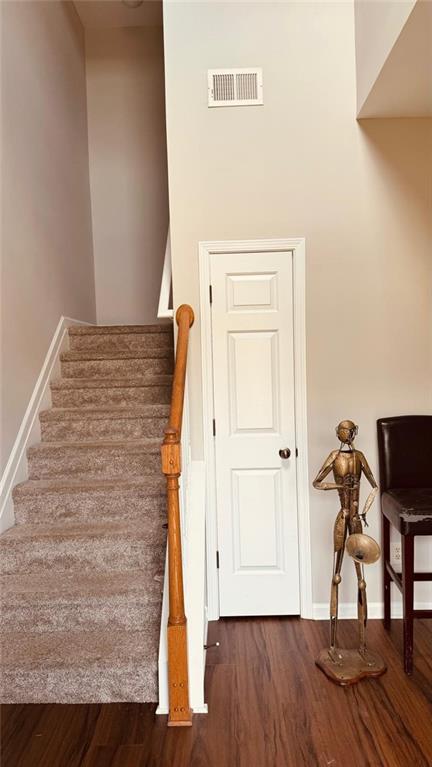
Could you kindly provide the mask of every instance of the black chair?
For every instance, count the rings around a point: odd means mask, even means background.
[[[432,573],[414,571],[414,540],[417,535],[432,535],[432,416],[400,416],[378,419],[377,424],[383,539],[384,589],[384,624],[386,629],[390,628],[391,615],[390,584],[394,582],[402,593],[403,605],[403,647],[405,672],[411,675],[413,667],[413,618],[432,618],[432,610],[414,610],[414,581],[432,581]],[[400,574],[395,571],[390,562],[390,523],[401,533],[402,570]]]

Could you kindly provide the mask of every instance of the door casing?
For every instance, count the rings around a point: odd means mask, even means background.
[[[296,461],[299,550],[300,604],[300,617],[312,619],[313,615],[309,501],[307,438],[306,359],[305,287],[305,238],[285,238],[265,240],[207,241],[199,242],[200,306],[203,404],[204,459],[206,470],[206,523],[208,620],[219,620],[219,583],[217,565],[217,521],[215,451],[213,431],[214,405],[213,400],[213,371],[210,290],[210,257],[217,254],[290,251],[293,259],[294,341],[294,387],[297,457]]]

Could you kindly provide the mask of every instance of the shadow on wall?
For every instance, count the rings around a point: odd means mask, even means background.
[[[404,390],[412,392],[403,412],[416,413],[431,408],[430,382],[432,370],[432,119],[426,118],[358,120],[363,140],[363,170],[368,179],[364,223],[368,230],[373,259],[369,259],[370,271],[369,299],[380,307],[375,319],[366,310],[363,320],[363,329],[371,341],[376,337],[378,321],[381,339],[388,339],[388,345],[379,344],[377,364],[381,370],[381,402],[386,401],[384,396],[403,360],[404,372],[398,379],[405,378]],[[390,412],[399,415],[402,411],[395,404]],[[392,344],[391,339],[397,337],[401,343]],[[426,400],[423,394],[429,390]],[[375,381],[376,391],[380,388]]]
[[[367,147],[371,154],[371,162],[377,171],[383,178],[385,183],[391,182],[387,187],[393,190],[393,195],[405,198],[406,210],[408,217],[417,216],[419,225],[432,235],[432,118],[407,118],[393,119],[369,119],[357,120]]]

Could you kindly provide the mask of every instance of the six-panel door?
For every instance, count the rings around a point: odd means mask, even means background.
[[[211,256],[212,310],[212,342],[213,346],[217,509],[221,616],[299,614],[299,579],[295,452],[293,332],[292,252],[215,254]],[[279,451],[285,448],[291,449],[291,458],[280,458]]]

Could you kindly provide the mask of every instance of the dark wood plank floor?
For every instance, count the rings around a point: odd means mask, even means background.
[[[269,618],[265,619],[227,619],[210,625],[210,640],[219,640],[222,646],[208,650],[206,685],[210,714],[206,716],[195,716],[192,729],[167,729],[165,717],[154,716],[154,705],[118,704],[84,706],[36,705],[2,706],[2,767],[302,767],[432,767],[432,621],[415,621],[415,673],[411,679],[403,674],[401,662],[401,621],[394,621],[391,636],[385,632],[380,621],[370,621],[368,632],[370,646],[385,656],[389,672],[380,679],[363,681],[353,688],[340,688],[328,681],[314,665],[314,658],[327,641],[327,624],[320,622]],[[342,621],[340,625],[341,645],[355,646],[356,626],[354,621]]]

